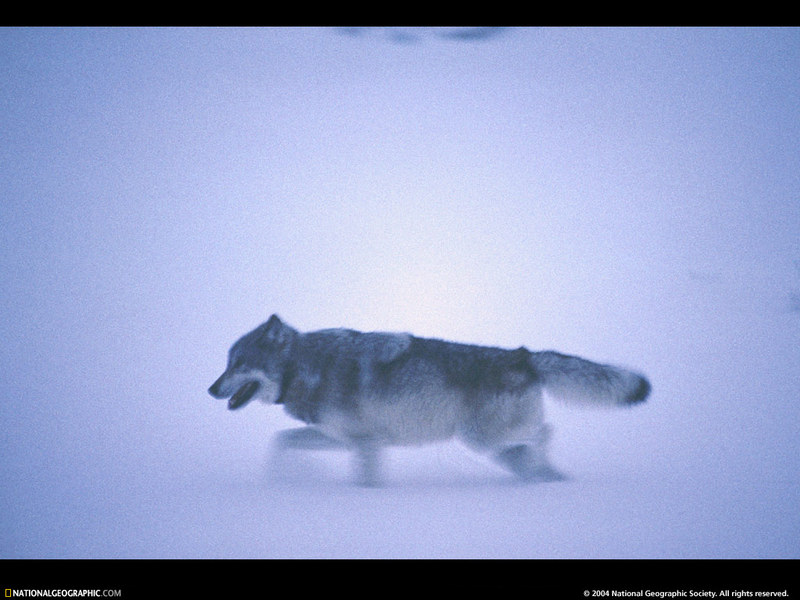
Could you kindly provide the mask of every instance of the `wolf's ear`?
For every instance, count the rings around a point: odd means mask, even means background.
[[[264,345],[271,345],[284,346],[292,337],[292,328],[284,324],[276,314],[273,314],[266,323],[261,326],[259,334],[257,338],[258,343]]]

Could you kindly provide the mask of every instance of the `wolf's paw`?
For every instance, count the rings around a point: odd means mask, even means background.
[[[380,488],[384,486],[384,482],[381,477],[369,476],[365,476],[361,475],[355,479],[355,483],[358,487],[365,488]]]
[[[285,450],[343,450],[347,448],[345,444],[326,435],[313,427],[302,427],[298,428],[290,429],[279,431],[275,438],[275,444],[277,448]]]
[[[526,445],[517,445],[501,451],[496,457],[496,461],[523,481],[528,482],[552,482],[565,480],[566,476],[550,465],[546,460],[542,459],[539,452]]]
[[[549,482],[564,481],[568,479],[567,476],[551,466],[546,466],[521,471],[515,473],[519,478],[526,482],[534,483],[539,482]]]

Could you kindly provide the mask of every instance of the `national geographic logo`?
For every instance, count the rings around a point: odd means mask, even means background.
[[[122,598],[122,590],[77,589],[17,589],[5,588],[5,598]]]

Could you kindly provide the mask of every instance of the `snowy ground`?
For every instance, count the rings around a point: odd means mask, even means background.
[[[0,557],[311,558],[799,558],[800,552],[800,157],[798,115],[799,30],[658,30],[526,29],[462,36],[419,30],[40,30],[0,29],[3,151],[0,253],[3,387],[0,485]],[[384,489],[352,487],[346,455],[312,452],[278,477],[269,467],[271,435],[294,423],[277,408],[255,405],[233,414],[205,392],[222,369],[230,342],[275,312],[302,330],[337,326],[398,330],[474,343],[558,350],[636,367],[649,375],[654,389],[648,404],[623,411],[580,410],[549,402],[554,462],[571,476],[567,482],[521,486],[490,462],[453,443],[390,452]]]

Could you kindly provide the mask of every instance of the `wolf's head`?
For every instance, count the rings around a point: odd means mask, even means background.
[[[285,363],[293,341],[297,335],[297,330],[283,323],[277,315],[272,315],[269,320],[241,338],[230,348],[226,370],[211,386],[208,391],[213,397],[221,399],[228,398],[228,408],[232,410],[240,408],[256,397],[267,403],[274,403],[277,399]]]

